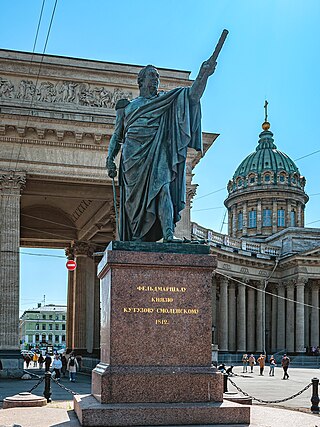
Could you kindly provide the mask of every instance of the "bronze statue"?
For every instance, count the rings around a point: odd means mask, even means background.
[[[200,99],[205,89],[208,77],[214,73],[217,58],[228,32],[224,30],[212,56],[202,64],[197,77],[191,87],[174,89],[168,92],[158,93],[159,75],[155,66],[148,65],[139,72],[138,81],[140,96],[130,101],[123,99],[116,104],[116,119],[115,130],[110,142],[107,161],[108,174],[113,180],[117,173],[114,160],[122,146],[119,172],[120,198],[120,241],[144,241],[155,242],[163,238],[163,242],[173,242],[175,225],[180,220],[180,213],[185,206],[185,172],[187,147],[202,150]]]

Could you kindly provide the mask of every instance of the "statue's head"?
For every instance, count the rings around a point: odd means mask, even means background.
[[[142,68],[138,74],[138,78],[137,78],[139,89],[140,89],[144,86],[154,89],[157,91],[160,83],[159,74],[156,68],[152,65],[147,65],[146,67]]]

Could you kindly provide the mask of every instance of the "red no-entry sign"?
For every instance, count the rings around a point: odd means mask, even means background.
[[[66,268],[70,271],[72,271],[76,269],[77,265],[75,261],[73,260],[68,260],[66,264]]]

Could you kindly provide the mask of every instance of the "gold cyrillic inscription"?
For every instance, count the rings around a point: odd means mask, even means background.
[[[158,292],[177,292],[175,293],[182,292],[186,292],[186,288],[184,287],[166,286],[137,286],[137,290],[139,291]]]
[[[156,325],[165,325],[169,324],[169,320],[165,319],[156,319]]]
[[[169,303],[173,302],[173,298],[167,297],[152,297],[151,300],[151,302],[164,303]]]

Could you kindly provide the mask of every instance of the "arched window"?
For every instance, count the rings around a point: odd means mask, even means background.
[[[285,210],[283,209],[278,209],[278,227],[285,227]]]
[[[295,212],[293,209],[290,213],[290,225],[291,227],[295,227],[296,225],[296,217]]]

